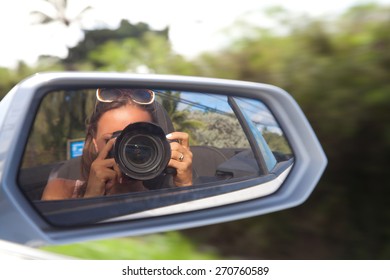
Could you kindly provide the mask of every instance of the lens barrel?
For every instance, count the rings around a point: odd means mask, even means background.
[[[166,138],[164,131],[161,127],[152,123],[144,122],[139,122],[128,125],[117,138],[113,149],[114,153],[114,157],[122,172],[127,176],[133,179],[140,180],[149,180],[154,178],[161,174],[167,166],[171,156],[171,150],[170,145]]]

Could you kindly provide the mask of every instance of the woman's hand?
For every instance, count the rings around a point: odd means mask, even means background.
[[[121,173],[116,163],[114,158],[107,158],[109,152],[112,148],[115,142],[115,138],[111,138],[104,147],[98,154],[97,158],[92,162],[89,176],[88,183],[84,197],[88,197],[101,196],[108,194],[111,190],[121,179]]]
[[[174,179],[174,184],[178,187],[184,186],[188,186],[192,185],[192,159],[193,155],[189,147],[189,134],[182,132],[173,132],[167,135],[167,140],[176,140],[170,143],[171,147],[171,158],[168,164],[169,167],[175,168],[177,172],[173,179]]]

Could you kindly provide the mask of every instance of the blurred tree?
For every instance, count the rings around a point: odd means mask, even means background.
[[[291,155],[292,151],[284,136],[277,133],[271,132],[266,128],[262,130],[262,132],[263,136],[270,148],[273,152],[277,152],[282,154]]]
[[[167,39],[168,37],[168,30],[167,28],[160,31],[155,31],[151,30],[147,24],[143,23],[139,23],[134,25],[130,23],[126,20],[122,20],[118,28],[116,29],[110,29],[84,30],[85,35],[83,40],[79,42],[76,46],[69,49],[69,53],[68,57],[64,60],[66,63],[77,64],[85,63],[88,59],[89,53],[100,47],[108,42],[120,42],[127,39],[138,39],[142,37],[145,33],[151,32],[157,35]]]
[[[29,66],[24,61],[19,61],[15,68],[11,69],[5,68],[0,68],[0,100],[18,83],[29,76],[34,74],[38,72],[47,71],[62,70],[61,64],[56,63],[42,60],[39,64],[33,67]]]
[[[41,104],[34,123],[28,142],[24,156],[23,167],[32,167],[43,164],[49,164],[66,160],[67,158],[67,148],[68,140],[83,138],[85,137],[85,121],[94,106],[94,90],[87,91],[75,90],[70,90],[66,91],[54,91],[46,95]]]
[[[76,69],[85,70],[118,71],[149,73],[173,73],[192,74],[192,65],[181,56],[174,53],[168,38],[168,28],[160,30],[152,30],[146,23],[139,23],[134,25],[123,19],[116,30],[109,29],[85,30],[85,38],[76,46],[69,49],[69,56],[64,60],[64,64],[73,65]]]
[[[1,66],[0,71],[0,101],[8,92],[17,82],[15,79],[14,74],[12,71],[6,68],[2,68]]]
[[[192,133],[194,139],[197,145],[209,145],[221,148],[233,147],[248,148],[249,144],[247,138],[244,133],[238,121],[235,117],[224,115],[212,112],[192,111],[189,115],[189,119],[197,121],[204,124],[203,126],[199,127],[196,131]]]
[[[270,83],[281,87],[293,94],[309,119],[327,154],[329,163],[326,173],[311,197],[303,206],[279,213],[209,228],[209,241],[218,244],[217,238],[223,237],[219,243],[226,253],[253,258],[289,258],[378,259],[388,259],[390,255],[390,210],[388,206],[390,194],[390,181],[387,170],[390,165],[390,88],[389,84],[390,70],[390,8],[371,4],[354,7],[333,21],[303,18],[297,23],[286,26],[288,33],[280,35],[260,29],[256,36],[242,38],[220,53],[208,53],[196,63],[207,75]],[[206,228],[192,231],[199,238],[199,232],[206,236]]]

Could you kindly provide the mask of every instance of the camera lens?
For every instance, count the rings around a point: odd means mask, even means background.
[[[114,153],[115,159],[123,173],[124,173],[131,178],[141,180],[147,180],[152,179],[161,174],[166,167],[169,161],[171,152],[169,144],[165,137],[165,134],[160,127],[151,123],[145,123],[141,122],[132,124],[125,128],[118,137],[115,144]]]
[[[158,165],[161,151],[159,151],[159,141],[151,136],[147,135],[136,135],[127,140],[124,146],[123,153],[123,157],[125,161],[126,166],[130,167],[135,170],[139,172],[149,172],[154,170]]]
[[[152,156],[156,153],[155,148],[155,146],[153,142],[148,137],[136,136],[127,143],[125,149],[125,153],[127,161],[131,162],[137,165],[143,165],[147,164],[152,161],[155,157]]]

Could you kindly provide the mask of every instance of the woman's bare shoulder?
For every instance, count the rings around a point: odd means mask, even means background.
[[[72,198],[75,188],[77,181],[75,180],[71,180],[59,178],[54,178],[56,179],[49,180],[45,188],[41,199],[44,200],[55,200],[68,199]]]

